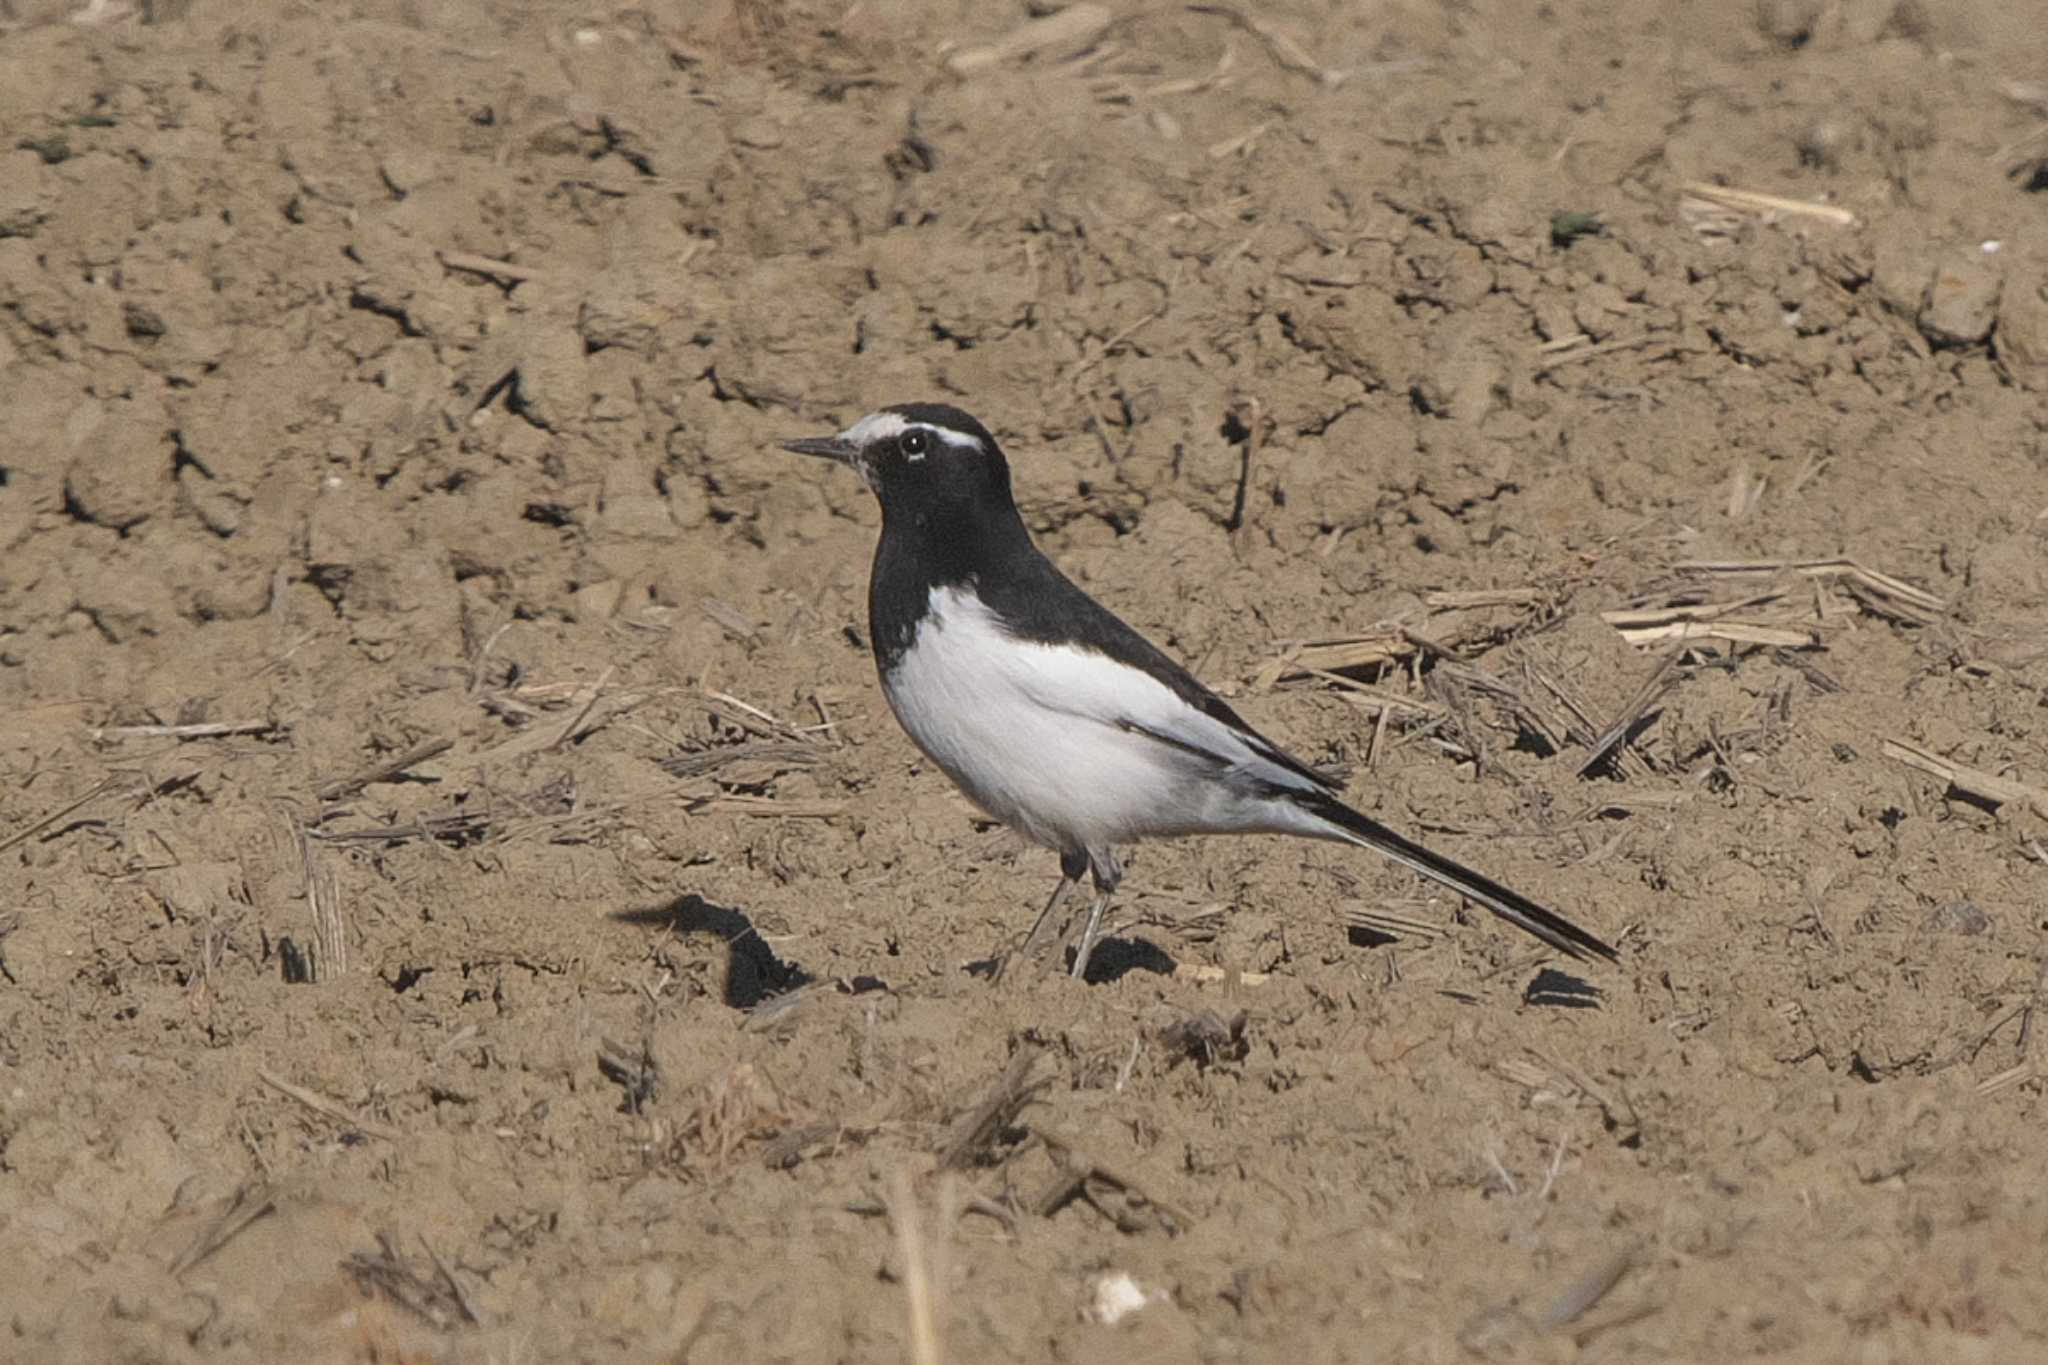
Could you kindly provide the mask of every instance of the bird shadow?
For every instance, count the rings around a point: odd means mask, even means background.
[[[1097,941],[1084,980],[1089,984],[1103,984],[1117,980],[1134,971],[1143,971],[1170,976],[1178,966],[1177,960],[1148,940],[1106,937]],[[1024,963],[1011,963],[1007,970],[1012,973],[1022,970],[1069,973],[1074,959],[1075,947],[1071,944],[1062,949],[1057,966],[1042,959],[1035,969]],[[970,975],[991,980],[1005,962],[1000,953],[966,963],[965,969]]]
[[[766,1000],[811,982],[814,978],[803,966],[780,959],[761,937],[750,918],[740,910],[715,903],[691,892],[663,904],[612,911],[608,917],[624,923],[663,928],[676,936],[711,935],[723,940],[728,954],[723,993],[726,1006],[749,1011]]]
[[[1088,984],[1106,984],[1138,971],[1171,976],[1178,965],[1175,958],[1147,939],[1106,937],[1096,941],[1084,979]],[[1070,970],[1074,954],[1070,947],[1062,956],[1062,965]]]
[[[1523,1001],[1531,1005],[1579,1009],[1600,1009],[1605,1001],[1605,994],[1598,986],[1570,972],[1552,967],[1543,967],[1524,989]],[[1400,938],[1360,926],[1348,926],[1347,942],[1354,947],[1376,949],[1399,945]],[[1466,992],[1452,991],[1446,993],[1464,1003],[1479,1003],[1479,996]]]
[[[1568,972],[1547,967],[1540,970],[1525,989],[1523,999],[1526,1004],[1581,1009],[1599,1009],[1604,998],[1603,992],[1594,984]]]

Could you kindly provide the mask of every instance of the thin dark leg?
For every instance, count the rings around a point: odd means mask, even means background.
[[[1089,867],[1089,860],[1084,852],[1061,854],[1062,879],[1031,928],[1022,946],[1013,953],[999,956],[991,977],[991,983],[1000,981],[1013,960],[1029,960],[1036,952],[1050,923]]]
[[[1099,891],[1092,903],[1081,938],[1077,947],[1070,975],[1075,979],[1083,979],[1099,933],[1101,923],[1111,897],[1107,891]]]
[[[1038,917],[1020,948],[999,958],[991,976],[991,983],[1000,981],[1013,960],[1030,960],[1035,955],[1049,923],[1078,884],[1078,878],[1063,876],[1055,890]]]
[[[1089,912],[1070,973],[1073,979],[1083,979],[1099,935],[1102,921],[1113,893],[1122,877],[1122,868],[1112,853],[1106,850],[1091,851],[1088,859],[1097,893]]]

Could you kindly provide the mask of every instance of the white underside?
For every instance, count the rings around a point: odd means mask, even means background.
[[[1268,786],[1314,791],[1303,777],[1262,756],[1236,730],[1192,707],[1152,677],[1095,652],[1013,639],[979,600],[955,588],[935,589],[914,644],[884,680],[885,693],[900,722],[920,748],[989,814],[1042,844],[1064,851],[1101,850],[1144,837],[1207,833],[1288,833],[1329,838],[1337,833],[1316,816],[1265,792]],[[1171,743],[1125,726],[1130,724],[1172,739]]]

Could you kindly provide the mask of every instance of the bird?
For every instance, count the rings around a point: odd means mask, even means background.
[[[1268,740],[1192,674],[1066,577],[1036,546],[1014,500],[1009,461],[986,425],[954,405],[919,401],[880,408],[833,436],[779,440],[782,450],[841,463],[856,472],[879,501],[882,522],[869,580],[869,632],[882,690],[899,723],[919,749],[989,816],[1059,855],[1061,879],[1014,957],[1030,961],[1047,927],[1086,874],[1096,892],[1069,971],[1083,979],[1123,870],[1117,848],[1148,838],[1219,834],[1283,834],[1348,844],[1372,850],[1458,893],[1572,959],[1618,961],[1614,947],[1549,908],[1384,826],[1340,800],[1341,784]],[[1013,957],[998,953],[992,975],[998,978]]]

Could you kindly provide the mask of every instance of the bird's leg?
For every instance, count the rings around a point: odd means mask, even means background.
[[[1000,981],[1012,960],[1029,960],[1035,953],[1053,916],[1059,911],[1089,866],[1086,853],[1062,853],[1061,858],[1062,878],[1030,930],[1022,946],[1013,953],[1000,956],[991,976],[991,983]]]
[[[1078,884],[1077,878],[1063,876],[1020,947],[1014,951],[1000,956],[991,975],[991,983],[999,982],[1013,960],[1032,958],[1044,934],[1045,928]]]
[[[1122,876],[1121,866],[1109,850],[1090,850],[1089,863],[1097,893],[1089,912],[1070,974],[1075,980],[1083,979],[1100,931],[1101,924],[1111,897]]]
[[[1089,911],[1084,929],[1076,951],[1070,975],[1075,979],[1083,980],[1111,894],[1106,891],[1098,891]]]

